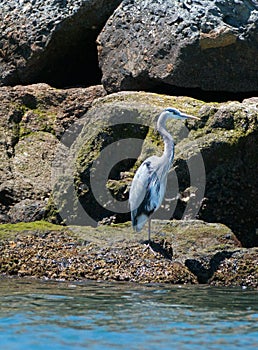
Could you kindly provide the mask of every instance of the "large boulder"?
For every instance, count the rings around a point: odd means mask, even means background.
[[[51,168],[58,142],[65,130],[85,113],[94,99],[105,94],[102,85],[89,88],[83,88],[60,90],[52,88],[45,84],[37,84],[28,86],[4,87],[0,88],[0,214],[0,222],[32,221],[43,218],[46,205],[51,192]]]
[[[242,103],[236,102],[229,102],[224,104],[218,105],[207,106],[198,113],[206,119],[208,115],[209,117],[203,125],[202,136],[197,141],[202,153],[205,164],[207,184],[205,198],[203,201],[200,216],[205,220],[222,222],[231,227],[241,240],[244,245],[249,246],[253,244],[258,245],[258,240],[257,229],[258,225],[257,216],[258,200],[256,194],[256,189],[258,185],[258,180],[255,175],[258,170],[258,159],[256,150],[258,145],[258,116],[257,112],[258,98],[245,99]],[[198,130],[195,136],[198,137]]]
[[[258,126],[257,119],[257,110],[258,102],[256,98],[246,100],[242,102],[214,103],[207,103],[187,97],[173,97],[141,92],[120,92],[95,100],[92,106],[81,121],[84,126],[76,135],[74,143],[67,146],[65,135],[56,153],[57,155],[53,163],[53,169],[56,174],[56,182],[53,193],[53,197],[57,212],[50,210],[51,215],[58,212],[64,223],[71,224],[93,225],[99,222],[108,223],[125,221],[130,219],[128,203],[128,192],[133,175],[142,160],[153,153],[162,154],[163,142],[155,130],[155,121],[157,116],[164,107],[173,106],[191,114],[199,116],[202,120],[185,124],[179,121],[171,121],[167,123],[168,130],[174,137],[176,145],[174,168],[169,174],[167,190],[163,204],[155,216],[160,219],[181,218],[191,219],[196,216],[209,222],[220,222],[229,226],[245,247],[258,244],[256,235],[258,202],[256,193],[258,184],[256,174],[258,170],[257,143]]]
[[[97,61],[97,51],[95,41],[98,34],[108,18],[122,0],[79,0],[55,1],[49,0],[19,1],[1,0],[0,23],[0,85],[6,85],[29,84],[39,82],[44,82],[58,87],[82,84],[87,86],[95,84],[101,79]]]
[[[152,154],[161,154],[164,144],[155,129],[155,123],[157,116],[164,107],[173,106],[191,114],[199,116],[202,120],[185,124],[179,121],[168,122],[168,130],[173,135],[176,145],[174,168],[169,174],[167,192],[161,208],[155,215],[159,219],[181,218],[190,219],[197,217],[209,222],[221,222],[230,227],[244,246],[257,245],[257,176],[258,164],[257,151],[257,98],[247,99],[242,102],[208,103],[185,97],[176,97],[140,92],[122,92],[106,96],[103,87],[81,88],[62,90],[51,88],[45,84],[27,86],[5,87],[0,88],[1,109],[0,114],[0,162],[0,218],[1,222],[32,221],[46,216],[51,220],[72,224],[95,225],[100,222],[109,223],[131,220],[128,205],[128,193],[133,174],[143,159]]]
[[[246,0],[201,0],[197,1],[161,0],[128,0],[122,2],[118,10],[111,16],[98,38],[98,48],[100,65],[103,75],[102,83],[109,92],[124,90],[147,90],[160,89],[167,92],[173,92],[173,87],[194,88],[210,91],[249,92],[258,90],[258,67],[256,59],[258,55],[258,2]]]

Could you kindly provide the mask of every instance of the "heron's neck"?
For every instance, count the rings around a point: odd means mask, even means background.
[[[161,136],[162,136],[164,143],[164,149],[163,156],[170,166],[172,163],[174,156],[174,142],[172,137],[166,129],[165,124],[166,126],[167,117],[165,113],[161,113],[161,114],[157,122],[157,129]]]

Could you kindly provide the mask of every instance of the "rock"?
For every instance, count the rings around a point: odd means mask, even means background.
[[[253,248],[251,249],[244,249],[238,250],[234,252],[223,261],[219,267],[215,272],[210,280],[210,284],[218,286],[254,286],[257,284],[258,276],[258,248]]]
[[[153,152],[162,152],[162,144],[154,130],[156,116],[165,106],[177,105],[185,109],[189,106],[194,109],[191,99],[183,99],[145,93],[121,93],[110,95],[103,99],[99,99],[85,116],[84,127],[71,147],[67,148],[61,161],[57,159],[56,173],[62,173],[54,188],[53,195],[59,213],[66,224],[87,225],[95,225],[107,217],[116,217],[116,221],[127,221],[130,217],[128,202],[128,189],[134,172],[139,163],[134,161],[141,155],[141,160]],[[180,124],[176,122],[173,134],[180,134]],[[142,150],[143,140],[148,136],[144,149]],[[59,164],[61,164],[65,171],[60,170]],[[164,218],[169,218],[167,214]]]
[[[257,100],[248,99],[242,102],[244,103],[230,102],[221,105],[216,109],[212,106],[200,110],[200,115],[204,117],[212,113],[204,127],[204,135],[197,141],[204,159],[206,172],[206,191],[201,210],[199,214],[203,220],[222,222],[233,229],[235,234],[239,237],[244,246],[252,246],[258,244],[258,237],[256,231],[257,226],[256,213],[258,206],[258,202],[255,190],[258,184],[258,180],[253,175],[258,169],[258,159],[254,149],[257,148]]]
[[[51,177],[51,168],[58,142],[65,130],[85,113],[94,99],[105,94],[102,86],[61,90],[50,88],[46,83],[27,86],[5,87],[0,88],[0,159],[1,163],[0,172],[0,223],[9,220],[13,222],[35,220],[41,218],[52,188]]]
[[[180,121],[172,121],[167,123],[168,130],[174,137],[176,144],[174,168],[169,174],[167,189],[162,207],[156,214],[157,219],[184,218],[189,219],[197,216],[207,222],[220,222],[230,227],[244,246],[253,246],[258,244],[256,234],[258,205],[256,191],[258,184],[256,174],[258,169],[257,146],[257,99],[250,99],[243,102],[213,103],[206,103],[186,97],[172,97],[141,92],[122,92],[97,99],[84,117],[85,126],[79,134],[72,146],[62,148],[63,155],[53,167],[56,173],[61,173],[61,177],[56,176],[56,183],[52,195],[56,212],[54,216],[58,213],[66,224],[87,225],[96,225],[100,221],[120,222],[130,220],[128,201],[128,193],[133,174],[143,159],[152,154],[162,154],[163,142],[155,131],[155,119],[163,108],[172,106],[193,115],[199,116],[202,120],[185,124]],[[55,213],[54,208],[50,212]]]
[[[58,87],[82,84],[88,86],[98,83],[100,79],[100,72],[98,66],[95,39],[108,18],[122,0],[107,1],[101,0],[69,0],[65,1],[61,0],[54,1],[36,0],[32,2],[27,1],[1,0],[0,27],[0,85],[7,85],[28,84],[40,82],[44,82]]]
[[[154,221],[154,229],[152,247],[155,253],[147,249],[142,241],[148,236],[145,228],[140,234],[134,234],[130,224],[110,226],[86,227],[62,227],[42,222],[0,225],[0,274],[5,276],[34,277],[41,279],[74,280],[93,280],[124,281],[138,283],[194,284],[201,283],[220,285],[230,285],[258,287],[257,249],[247,249],[239,248],[239,243],[230,229],[220,224],[208,224],[198,220],[186,221],[168,221]]]
[[[30,222],[35,221],[42,220],[45,214],[45,206],[43,201],[39,201],[35,200],[26,199],[19,202],[12,207],[9,212],[9,217],[12,219],[10,220],[12,223],[23,222]]]
[[[156,213],[156,218],[165,220],[197,217],[208,222],[220,222],[230,227],[244,246],[253,246],[257,245],[257,177],[252,175],[257,173],[258,166],[257,151],[257,98],[247,99],[242,102],[214,103],[207,103],[187,97],[172,97],[150,93],[124,92],[113,94],[94,100],[94,98],[105,95],[104,88],[100,87],[60,90],[51,88],[44,84],[23,87],[4,87],[0,88],[1,104],[0,117],[1,149],[0,217],[2,222],[18,220],[13,207],[26,200],[30,200],[30,207],[41,202],[46,217],[55,222],[95,226],[100,222],[108,224],[129,221],[128,190],[134,173],[143,159],[152,154],[162,154],[163,142],[155,130],[155,119],[163,108],[171,106],[200,117],[200,121],[185,124],[180,121],[168,122],[167,128],[176,141],[174,169],[169,173],[167,191],[160,211]]]
[[[100,65],[103,75],[102,81],[107,91],[112,92],[123,90],[143,90],[151,91],[158,89],[172,93],[174,87],[195,88],[210,91],[249,92],[258,90],[258,70],[255,58],[258,54],[257,46],[258,30],[258,1],[241,0],[237,1],[232,0],[228,1],[223,0],[209,1],[204,0],[194,1],[138,0],[132,1],[128,0],[123,2],[108,21],[98,38],[98,49]]]
[[[10,222],[10,220],[9,216],[3,213],[0,213],[0,223],[6,223]]]

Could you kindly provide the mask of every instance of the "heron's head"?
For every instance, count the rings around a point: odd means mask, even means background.
[[[188,119],[194,119],[198,120],[199,118],[194,116],[183,113],[182,113],[178,110],[174,108],[167,108],[162,112],[166,113],[167,117],[168,118],[179,119],[183,120]]]

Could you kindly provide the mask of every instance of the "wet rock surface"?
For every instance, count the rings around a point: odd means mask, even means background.
[[[72,280],[79,280],[88,279],[95,280],[124,281],[144,283],[162,283],[183,284],[210,283],[216,285],[237,285],[258,287],[258,274],[257,265],[258,253],[257,249],[243,249],[231,231],[226,226],[215,224],[207,224],[200,221],[193,221],[185,222],[175,221],[173,222],[156,222],[154,226],[155,233],[153,237],[152,247],[153,251],[146,247],[144,240],[145,231],[138,235],[132,234],[132,230],[129,224],[121,227],[100,226],[96,229],[88,227],[75,227],[65,228],[60,226],[35,223],[33,231],[31,226],[3,225],[0,234],[0,271],[2,275],[10,276],[31,277],[43,279]]]
[[[102,247],[93,243],[89,243],[84,246],[82,246],[64,234],[46,234],[43,238],[39,236],[29,236],[17,239],[6,246],[9,255],[6,260],[5,255],[1,260],[1,272],[9,275],[28,276],[42,278],[72,280],[88,279],[99,280],[109,280],[139,282],[155,282],[186,283],[196,283],[196,278],[184,267],[178,263],[174,263],[169,260],[165,260],[158,254],[155,256],[148,252],[144,252],[144,246],[136,243],[128,244],[120,244],[110,247]],[[24,253],[27,256],[24,262],[20,255]]]
[[[252,249],[241,249],[235,252],[228,258],[223,261],[221,265],[211,278],[210,283],[217,286],[219,285],[223,285],[227,286],[231,285],[236,286],[240,285],[245,280],[246,285],[255,286],[257,287],[258,273],[258,251],[257,247]]]

